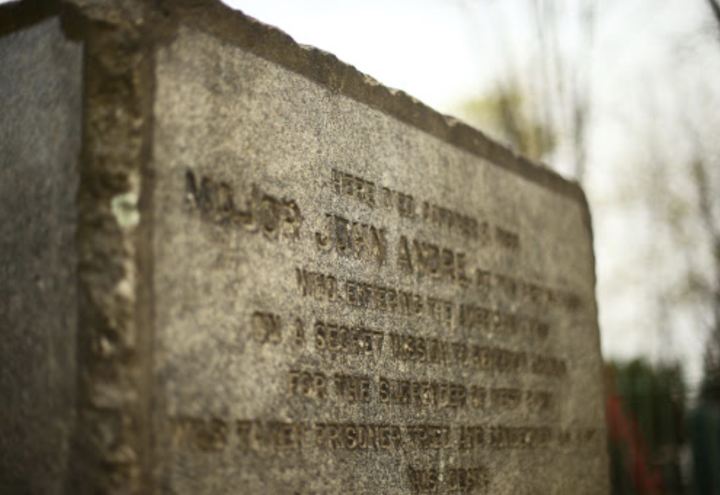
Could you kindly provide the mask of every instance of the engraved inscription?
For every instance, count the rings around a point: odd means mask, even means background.
[[[601,431],[595,428],[555,428],[548,426],[514,426],[491,424],[408,423],[320,422],[214,418],[208,419],[185,416],[172,419],[175,443],[188,450],[211,453],[219,453],[228,449],[281,452],[291,450],[317,450],[324,452],[335,450],[380,450],[435,451],[439,450],[466,451],[475,449],[493,451],[500,449],[525,450],[542,448],[546,449],[587,448],[601,440]]]
[[[318,320],[314,326],[314,338],[315,348],[320,351],[326,351],[330,353],[355,354],[362,355],[379,356],[382,352],[385,333],[360,327],[352,327],[330,322],[325,322]]]
[[[401,270],[407,273],[443,278],[452,282],[456,282],[462,286],[468,286],[469,280],[466,271],[466,253],[456,251],[428,242],[424,242],[416,239],[408,240],[405,236],[401,236],[398,246],[397,263]]]
[[[482,245],[487,245],[492,239],[498,247],[513,251],[520,250],[520,238],[519,234],[501,226],[491,227],[487,221],[481,222],[470,216],[446,207],[441,206],[429,201],[416,199],[413,195],[385,186],[380,187],[374,182],[353,174],[348,173],[332,168],[331,175],[332,189],[336,195],[354,200],[372,209],[379,207],[390,210],[394,210],[401,217],[413,220],[419,220],[435,227],[444,232],[456,233],[467,239],[475,241]]]
[[[362,222],[334,204],[303,207],[315,226],[310,232],[302,230],[304,218],[296,201],[252,183],[247,187],[234,187],[229,182],[189,170],[185,174],[186,211],[215,226],[257,234],[270,241],[289,240],[281,247],[299,252],[312,251],[324,264],[321,270],[306,258],[285,272],[284,289],[290,290],[302,307],[287,310],[273,301],[255,302],[257,310],[247,313],[249,342],[264,352],[288,352],[281,388],[291,406],[323,416],[268,418],[229,418],[180,416],[172,419],[176,445],[188,451],[215,454],[231,450],[245,454],[270,453],[278,458],[304,451],[332,457],[347,452],[366,456],[448,451],[462,454],[537,449],[575,450],[595,445],[602,437],[595,428],[552,427],[547,423],[558,419],[563,392],[557,385],[572,373],[567,362],[551,344],[555,314],[572,314],[584,306],[578,293],[476,265],[476,253],[489,247],[517,255],[523,247],[517,232],[357,175],[332,168],[329,183],[334,199],[366,210]],[[410,493],[487,494],[492,482],[491,472],[483,465],[469,463],[423,463],[408,459],[403,476]],[[374,273],[393,273],[396,283],[377,281],[367,274],[364,281],[332,263],[357,263]],[[509,416],[508,424],[481,421],[498,413]],[[381,323],[366,324],[362,316],[371,313],[382,316]],[[355,411],[372,411],[374,420],[354,418]],[[452,297],[442,297],[435,287],[452,288]],[[446,373],[471,377],[462,380],[441,378]],[[345,412],[342,420],[327,421],[339,410]],[[400,218],[410,229],[394,231]],[[333,305],[351,313],[333,315]],[[362,371],[342,363],[362,363]],[[420,369],[429,370],[422,377],[415,374]],[[504,380],[494,385],[496,375]]]
[[[368,224],[352,221],[338,215],[325,214],[328,228],[325,232],[316,232],[315,236],[317,248],[323,251],[333,250],[341,256],[352,257],[362,260],[374,262],[380,265],[384,264],[387,256],[387,242],[385,229]]]
[[[334,169],[331,172],[332,183],[336,194],[352,198],[366,205],[371,208],[375,208],[376,200],[375,196],[376,188],[374,183],[357,176]]]
[[[602,493],[604,438],[597,344],[591,238],[580,191],[527,164],[464,127],[433,117],[414,127],[423,108],[397,99],[336,66],[323,54],[288,47],[288,40],[254,24],[244,35],[242,19],[230,31],[213,29],[213,18],[193,19],[194,8],[178,7],[172,37],[154,51],[157,87],[153,97],[152,197],[151,276],[153,339],[153,418],[158,484],[171,494],[270,493],[281,495],[360,495]],[[332,88],[304,74],[317,65]],[[278,51],[247,49],[256,42],[277,44]],[[277,56],[299,72],[272,61]]]
[[[466,328],[489,331],[500,331],[508,335],[518,333],[543,339],[548,335],[549,327],[547,323],[529,317],[504,313],[470,304],[455,303],[448,300],[350,279],[346,280],[339,279],[333,275],[307,270],[303,268],[295,268],[296,284],[302,296],[324,301],[405,317],[426,317],[449,328],[461,326]]]
[[[327,396],[327,379],[324,373],[320,372],[312,372],[296,370],[289,371],[289,389],[291,394],[296,395],[303,395],[309,397],[315,397],[321,399]]]
[[[482,467],[461,468],[457,467],[436,467],[424,468],[410,465],[407,469],[409,483],[415,494],[438,493],[486,493],[488,485],[488,473],[486,468]]]
[[[200,211],[203,218],[215,224],[240,227],[249,232],[261,232],[267,239],[274,240],[281,238],[295,239],[299,236],[302,220],[299,207],[293,199],[281,199],[263,191],[258,187],[253,185],[249,196],[242,207],[238,204],[234,190],[229,183],[206,176],[199,177],[191,170],[187,170],[185,178],[187,199],[192,207]]]
[[[418,407],[445,408],[461,408],[466,406],[468,393],[465,385],[433,381],[422,381],[395,379],[380,377],[378,381],[378,400],[383,403]]]
[[[276,344],[280,342],[282,338],[281,333],[281,317],[275,314],[257,311],[252,314],[252,321],[251,325],[253,330],[252,334],[256,341],[262,343],[269,343]]]
[[[317,423],[315,427],[317,446],[324,449],[369,450],[400,450],[402,443],[401,430],[399,426],[387,424],[365,424],[343,423]]]
[[[330,378],[320,370],[291,369],[288,374],[289,394],[329,402],[367,403],[376,402],[384,406],[399,407],[407,407],[417,410],[439,410],[446,409],[453,410],[465,408],[498,411],[512,411],[522,408],[529,413],[538,413],[550,410],[553,403],[553,393],[541,390],[526,390],[504,387],[496,388],[479,385],[433,380],[416,380],[390,377],[381,375],[376,377],[358,374],[336,373]],[[331,381],[334,385],[334,395],[329,394]]]
[[[354,403],[359,402],[368,404],[371,400],[371,379],[367,376],[343,374],[338,373],[334,375],[334,380],[336,391],[336,395],[346,402]]]

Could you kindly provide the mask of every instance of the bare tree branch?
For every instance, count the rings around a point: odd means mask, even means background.
[[[720,29],[720,3],[716,0],[707,0],[707,2],[709,6],[712,11],[714,17],[718,24],[718,28]]]

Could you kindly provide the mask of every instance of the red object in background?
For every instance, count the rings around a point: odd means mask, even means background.
[[[664,492],[661,474],[648,465],[648,451],[645,443],[634,419],[630,417],[624,412],[621,400],[619,396],[612,394],[607,397],[606,406],[606,413],[608,432],[611,441],[624,449],[627,455],[627,470],[631,475],[636,491],[642,495],[660,495]]]

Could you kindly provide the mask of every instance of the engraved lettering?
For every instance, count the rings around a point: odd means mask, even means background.
[[[314,372],[298,370],[292,370],[288,372],[289,388],[290,395],[300,395],[322,399],[326,397],[327,393],[327,379],[323,372]]]
[[[344,400],[344,401],[354,403],[358,402],[363,403],[369,403],[371,398],[371,381],[368,377],[343,374],[334,374],[333,381],[335,385],[336,395]]]
[[[375,195],[375,184],[372,182],[351,174],[340,171],[336,169],[332,169],[331,176],[334,192],[339,196],[347,196],[353,198],[371,208],[374,208],[376,204]]]
[[[338,215],[326,214],[327,228],[325,233],[315,232],[316,244],[319,250],[326,251],[335,250],[338,255],[345,257],[351,257],[365,261],[375,262],[379,265],[384,264],[387,256],[387,242],[385,229],[376,227],[372,225],[348,220]]]
[[[176,425],[179,432],[178,439],[184,443],[199,451],[206,452],[216,452],[225,448],[228,442],[229,424],[224,420],[216,418],[206,419],[187,417],[176,419]]]
[[[200,212],[202,218],[212,223],[224,226],[236,226],[250,232],[261,232],[268,240],[287,239],[294,239],[298,238],[302,221],[300,210],[296,202],[291,199],[281,199],[265,192],[255,185],[251,186],[251,193],[245,204],[245,210],[238,207],[232,187],[226,182],[203,176],[199,181],[192,170],[187,170],[185,179],[188,203]]]
[[[251,318],[252,324],[252,334],[256,342],[276,344],[281,341],[281,320],[280,316],[271,313],[259,312],[254,312]]]
[[[405,236],[401,236],[397,248],[397,264],[400,270],[404,273],[443,279],[451,282],[455,282],[462,286],[466,286],[470,283],[466,273],[466,253],[457,252],[430,242],[421,241],[417,239],[410,240]]]
[[[330,322],[325,322],[318,320],[313,327],[315,331],[314,335],[315,349],[335,353],[375,356],[377,357],[381,354],[384,340],[384,333],[360,327],[349,327]]]
[[[400,427],[396,425],[340,423],[319,423],[315,425],[317,447],[324,449],[334,450],[338,449],[355,450],[400,450],[402,443],[402,436]]]

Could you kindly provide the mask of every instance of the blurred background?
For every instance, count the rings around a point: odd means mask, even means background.
[[[386,85],[401,89],[440,111],[461,118],[525,154],[582,183],[592,207],[603,352],[606,362],[608,429],[614,494],[720,494],[720,135],[720,7],[717,0],[309,0],[225,0],[231,6],[288,32],[298,41],[325,49]]]

